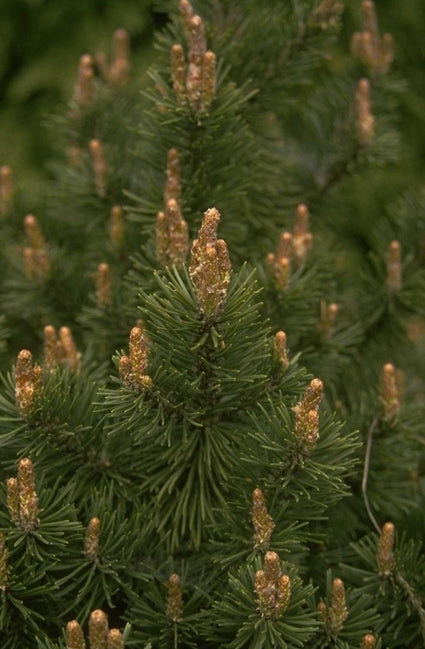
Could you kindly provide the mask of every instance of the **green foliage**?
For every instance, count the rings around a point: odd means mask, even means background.
[[[79,79],[67,110],[51,121],[58,147],[42,202],[8,186],[7,169],[0,185],[1,309],[0,475],[0,628],[6,649],[83,649],[87,635],[89,648],[200,649],[341,649],[420,648],[425,640],[423,389],[424,335],[424,190],[407,187],[396,200],[391,178],[402,150],[396,119],[406,86],[395,72],[335,55],[343,5],[330,1],[197,3],[201,17],[192,17],[190,3],[166,3],[169,20],[157,36],[155,62],[137,89],[114,79],[99,59],[80,60]]]

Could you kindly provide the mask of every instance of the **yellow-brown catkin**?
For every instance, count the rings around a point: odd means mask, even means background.
[[[386,283],[388,290],[392,293],[397,293],[401,291],[402,287],[402,272],[401,249],[400,241],[394,240],[389,245],[387,250],[386,265],[386,269],[387,273],[386,278]]]
[[[33,364],[32,353],[27,350],[21,350],[18,355],[15,367],[15,394],[16,402],[21,412],[24,416],[28,416],[32,414],[42,394],[42,374],[41,367]]]
[[[356,88],[354,100],[356,119],[356,128],[358,141],[361,147],[367,147],[373,143],[375,131],[375,122],[371,107],[370,92],[370,83],[368,79],[363,78],[358,81]]]
[[[7,217],[10,213],[13,194],[12,176],[11,169],[8,165],[0,166],[0,217]]]
[[[130,333],[129,346],[130,358],[132,371],[135,375],[140,376],[144,375],[146,373],[148,362],[148,349],[144,338],[142,329],[139,327],[133,327]]]
[[[34,215],[30,214],[24,218],[24,227],[25,233],[29,242],[29,247],[24,248],[24,267],[26,276],[31,279],[44,279],[49,275],[51,266],[49,253],[38,221]]]
[[[179,154],[177,148],[170,148],[167,154],[167,158],[166,179],[164,191],[164,202],[165,206],[171,198],[179,202],[181,199],[181,170]]]
[[[73,620],[68,623],[66,627],[66,643],[67,649],[86,649],[86,644],[84,639],[84,635],[81,627],[77,620]]]
[[[262,617],[275,620],[281,618],[288,607],[290,601],[291,591],[291,583],[288,575],[282,575],[281,573],[279,556],[274,552],[268,551],[265,556],[265,560],[264,570],[257,571],[255,575],[255,590],[257,597],[257,607]]]
[[[35,487],[35,477],[32,463],[29,458],[23,458],[18,465],[19,510],[20,530],[27,531],[35,530],[39,524],[39,517],[38,498]]]
[[[159,212],[157,216],[156,233],[156,253],[159,264],[164,268],[171,265],[182,266],[186,260],[189,244],[188,226],[182,216],[180,206],[177,200],[171,199],[166,202],[165,212]]]
[[[50,370],[54,369],[57,365],[58,361],[58,346],[59,342],[57,336],[56,329],[51,325],[46,325],[44,328],[44,343],[43,347],[44,351],[44,365],[45,369]]]
[[[97,559],[99,547],[100,519],[94,516],[89,522],[87,526],[85,535],[84,544],[84,555],[89,561],[93,562]]]
[[[203,66],[202,89],[203,110],[207,112],[215,96],[216,90],[216,57],[213,51],[207,51],[204,55]]]
[[[102,308],[112,305],[112,292],[110,266],[104,262],[98,265],[98,267],[95,278],[96,290],[97,305]]]
[[[89,633],[90,649],[107,649],[107,642],[109,630],[108,625],[108,620],[106,614],[102,610],[98,609],[91,613],[89,620]]]
[[[152,385],[152,380],[147,373],[149,351],[146,337],[143,333],[142,328],[137,326],[131,329],[129,343],[129,356],[121,356],[119,363],[119,374],[121,379],[126,386],[130,388],[143,391],[149,389]]]
[[[324,601],[320,601],[317,606],[317,614],[319,621],[324,623],[325,624],[326,624],[328,615],[328,608]]]
[[[4,536],[0,529],[0,590],[5,591],[7,586],[8,576],[8,555]]]
[[[251,514],[254,527],[254,535],[253,537],[255,549],[268,549],[272,532],[275,527],[275,523],[267,511],[264,495],[261,489],[257,488],[253,491],[253,498]]]
[[[130,41],[128,32],[124,28],[119,28],[114,31],[113,38],[113,59],[109,71],[107,79],[111,87],[121,87],[127,83],[129,77],[130,63]]]
[[[394,554],[393,552],[394,546],[395,528],[392,522],[386,522],[382,528],[380,538],[378,543],[377,560],[378,573],[382,576],[387,576],[392,573],[394,566]]]
[[[284,293],[290,288],[291,263],[291,259],[293,255],[293,246],[292,235],[287,232],[283,232],[280,236],[276,251],[277,254],[269,253],[266,260],[267,268],[269,273],[273,279],[278,291]]]
[[[62,364],[69,366],[73,372],[78,372],[80,368],[82,354],[78,351],[70,327],[62,326],[59,331],[60,344],[63,354]]]
[[[190,29],[190,22],[194,14],[193,8],[189,0],[180,0],[179,5],[180,12],[183,18],[183,24],[185,32],[186,40],[188,41],[190,37],[189,31]]]
[[[310,217],[308,207],[302,203],[296,207],[295,219],[292,238],[293,255],[297,265],[303,265],[307,258],[309,252],[312,246],[313,236],[309,229],[309,221]]]
[[[332,336],[334,331],[337,318],[339,310],[338,304],[334,303],[327,304],[325,301],[322,301],[320,307],[320,321],[318,324],[318,329],[320,333],[320,336],[323,341],[329,340]]]
[[[323,395],[324,388],[323,383],[320,379],[315,378],[311,382],[302,399],[293,409],[295,413],[295,425],[294,434],[296,438],[302,455],[309,455],[316,445],[319,437],[319,408]]]
[[[178,44],[173,45],[171,52],[171,74],[173,86],[177,99],[180,103],[187,102],[192,112],[196,114],[201,114],[207,112],[215,96],[216,90],[216,58],[214,53],[206,50],[206,43],[204,23],[199,15],[195,15],[189,0],[181,0],[179,4],[183,20],[183,25],[188,51],[188,61],[187,66],[184,57],[184,52],[182,46]]]
[[[110,212],[109,229],[109,237],[112,248],[116,254],[121,251],[124,239],[125,229],[125,225],[123,211],[122,206],[116,205],[111,208]]]
[[[95,187],[98,195],[102,197],[105,196],[107,187],[107,179],[108,167],[104,153],[102,143],[97,139],[92,139],[89,143],[89,150],[91,155]]]
[[[111,629],[108,634],[107,641],[107,649],[124,649],[124,641],[122,633],[117,629]]]
[[[169,620],[175,623],[182,621],[183,609],[183,602],[179,575],[175,573],[171,575],[167,584],[167,589],[168,593],[167,598],[166,614]]]
[[[337,25],[344,8],[343,3],[338,0],[323,0],[313,13],[313,21],[317,24],[324,30],[333,27]]]
[[[79,61],[77,81],[75,87],[74,93],[76,105],[76,108],[74,116],[77,117],[83,113],[92,106],[95,94],[95,84],[93,63],[93,59],[91,55],[86,54],[81,57]]]
[[[360,647],[360,649],[375,649],[376,643],[376,637],[371,634],[366,634],[362,639]]]
[[[174,44],[171,49],[171,75],[173,87],[177,100],[181,103],[185,102],[186,96],[185,84],[186,82],[186,67],[183,47],[179,44]]]
[[[50,257],[46,249],[37,250],[27,246],[23,251],[24,259],[24,271],[27,278],[33,280],[45,280],[50,275],[51,265]]]
[[[351,50],[353,55],[358,58],[375,72],[382,74],[388,71],[393,60],[394,52],[393,37],[389,34],[384,34],[381,40],[380,36],[374,3],[370,0],[364,0],[362,3],[362,17],[363,21],[362,30],[354,33],[351,40]]]
[[[348,614],[344,584],[341,579],[335,578],[332,583],[331,605],[328,611],[328,629],[331,634],[336,635],[341,631]]]
[[[20,522],[19,511],[19,487],[17,478],[12,477],[6,480],[6,490],[7,506],[10,518],[13,523],[18,527]]]
[[[204,218],[198,234],[198,238],[194,240],[191,249],[189,272],[190,276],[201,313],[207,318],[214,318],[219,312],[225,302],[230,278],[231,265],[226,243],[222,240],[217,239],[217,227],[221,216],[216,208],[211,208],[204,213]]]
[[[285,372],[288,367],[290,362],[288,357],[287,342],[287,337],[284,331],[278,331],[275,335],[273,341],[274,354],[275,358],[279,361],[280,367],[282,372]]]
[[[393,364],[389,363],[386,363],[381,370],[380,393],[380,399],[384,413],[384,418],[387,420],[391,420],[395,418],[399,412],[400,406],[398,383],[396,370]]]

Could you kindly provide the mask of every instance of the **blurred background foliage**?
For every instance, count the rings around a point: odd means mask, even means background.
[[[51,131],[44,126],[51,115],[63,112],[73,90],[79,57],[86,52],[95,53],[102,50],[110,56],[112,32],[118,27],[127,28],[131,38],[132,60],[132,84],[143,86],[146,70],[153,57],[153,30],[165,21],[166,17],[155,0],[25,0],[0,0],[0,163],[12,166],[16,184],[25,186],[25,191],[37,193],[40,189],[40,181],[48,174],[46,163],[54,150]],[[387,174],[381,189],[389,200],[405,188],[423,182],[425,163],[425,0],[377,0],[376,4],[381,32],[391,32],[395,41],[395,68],[406,83],[406,91],[401,95],[400,116],[400,127],[402,138],[402,154],[399,164]],[[344,26],[337,47],[336,65],[347,63],[351,34],[360,27],[360,0],[345,0]],[[197,10],[202,11],[202,0],[196,3]]]
[[[37,191],[40,181],[47,173],[45,164],[53,149],[52,134],[45,126],[51,115],[63,113],[76,81],[78,61],[82,54],[101,52],[111,55],[113,31],[121,26],[129,32],[131,41],[132,61],[131,79],[133,84],[141,85],[152,56],[152,39],[153,31],[165,17],[153,8],[154,0],[58,0],[0,0],[0,164],[7,164],[12,167],[17,184],[25,183],[25,189]]]

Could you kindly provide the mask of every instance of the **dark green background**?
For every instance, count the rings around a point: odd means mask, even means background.
[[[45,163],[52,151],[49,131],[43,126],[50,115],[63,112],[74,86],[79,56],[86,52],[94,53],[101,50],[111,55],[111,36],[115,28],[124,27],[130,32],[132,45],[132,84],[143,84],[145,71],[152,59],[152,36],[154,29],[164,22],[165,16],[154,9],[154,0],[29,0],[0,0],[0,164],[12,165],[17,184],[36,189],[39,179],[45,175]],[[399,124],[402,135],[403,148],[398,180],[401,187],[422,181],[425,169],[425,0],[376,0],[381,32],[391,32],[394,36],[396,51],[394,71],[407,82],[407,90],[402,99]],[[360,0],[346,0],[343,28],[338,47],[339,56],[343,58],[349,56],[349,42],[352,32],[360,26]],[[202,13],[202,0],[194,6]]]

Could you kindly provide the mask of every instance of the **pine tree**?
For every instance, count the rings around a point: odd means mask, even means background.
[[[388,204],[383,203],[386,170],[397,161],[399,141],[395,120],[403,83],[392,70],[393,37],[381,33],[373,1],[362,1],[362,23],[352,37],[350,56],[340,56],[336,47],[344,6],[338,0],[173,2],[167,3],[169,22],[157,36],[157,53],[148,84],[139,95],[126,85],[131,61],[128,34],[118,29],[112,58],[83,55],[79,62],[74,95],[65,114],[54,121],[60,152],[39,214],[32,214],[28,198],[5,165],[1,173],[2,303],[0,334],[3,372],[0,399],[0,632],[4,649],[120,649],[125,646],[146,649],[291,649],[297,647],[340,649],[419,648],[425,644],[425,595],[423,459],[424,259],[425,194],[415,187]]]

